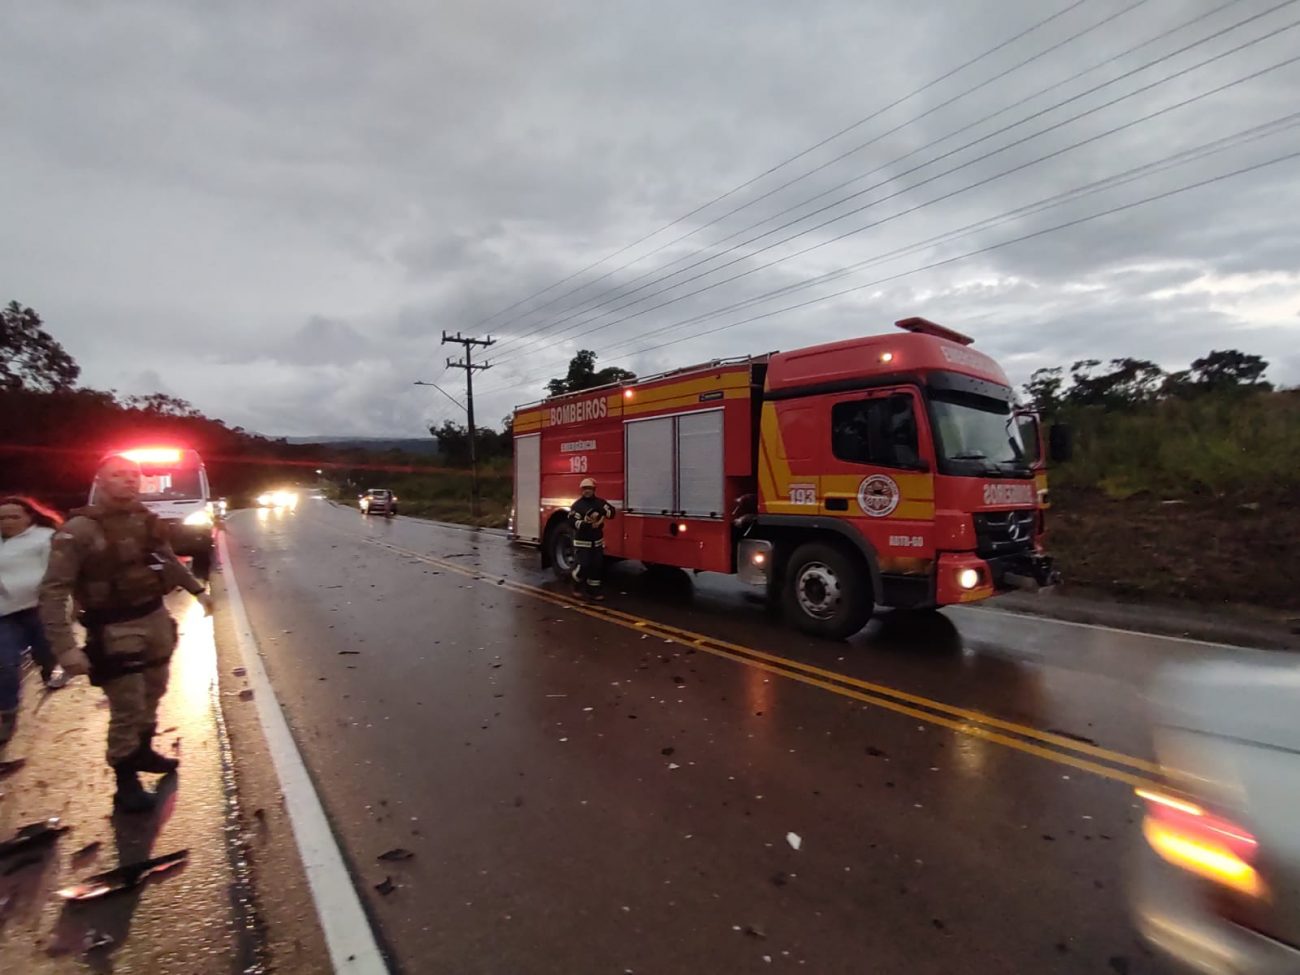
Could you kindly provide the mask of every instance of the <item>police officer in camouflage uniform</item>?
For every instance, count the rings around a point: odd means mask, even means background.
[[[159,518],[138,501],[141,481],[140,465],[125,456],[111,455],[102,462],[96,477],[96,504],[76,510],[54,537],[48,569],[40,590],[40,612],[47,636],[61,665],[69,675],[88,674],[92,684],[102,687],[110,706],[106,760],[116,773],[115,810],[146,813],[155,806],[155,797],[142,788],[138,773],[174,773],[180,762],[157,753],[153,747],[158,705],[167,688],[170,659],[179,639],[176,624],[164,607],[164,597],[179,586],[193,594],[210,616],[213,604],[203,585],[176,559]],[[75,644],[69,611],[71,598],[87,635],[84,651]]]
[[[580,484],[581,496],[573,505],[570,512],[570,518],[575,528],[574,548],[575,552],[575,566],[572,573],[573,582],[582,585],[590,598],[603,601],[604,561],[604,525],[606,521],[615,517],[616,512],[612,505],[597,496],[595,479],[586,477]]]

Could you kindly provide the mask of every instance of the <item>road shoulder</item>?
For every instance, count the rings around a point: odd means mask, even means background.
[[[218,596],[215,624],[219,671],[222,685],[221,706],[234,758],[243,851],[253,876],[272,969],[287,972],[331,972],[328,953],[273,762],[256,711],[249,695],[233,619],[222,574],[233,570],[227,565],[213,577],[213,587]]]
[[[1037,594],[1011,593],[980,604],[980,608],[999,612],[1033,616],[1065,622],[1196,641],[1260,649],[1300,651],[1300,634],[1294,633],[1286,623],[1265,618],[1202,610],[1190,606],[1125,603],[1097,596],[1058,592],[1045,592]]]

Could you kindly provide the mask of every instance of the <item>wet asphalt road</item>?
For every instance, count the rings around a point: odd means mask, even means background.
[[[1131,932],[1122,897],[1125,852],[1137,836],[1132,784],[1146,775],[1141,688],[1161,663],[1214,653],[1206,647],[1032,620],[975,608],[927,618],[883,617],[849,645],[812,641],[784,628],[731,579],[644,574],[634,563],[612,570],[610,610],[599,619],[566,605],[568,589],[540,570],[536,553],[494,537],[407,520],[372,520],[322,501],[304,501],[298,512],[243,511],[228,522],[231,559],[275,688],[395,969],[408,973],[895,972],[1162,972]],[[375,858],[394,846],[411,850],[415,859],[390,865]],[[398,886],[385,897],[373,888],[387,876]]]

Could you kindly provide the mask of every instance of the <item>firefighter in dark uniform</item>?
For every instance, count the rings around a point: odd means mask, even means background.
[[[203,585],[176,559],[159,518],[138,501],[141,481],[140,466],[129,458],[115,455],[104,458],[96,477],[96,504],[76,510],[54,536],[48,568],[40,590],[40,611],[44,628],[60,664],[68,675],[88,674],[92,684],[102,688],[110,706],[106,760],[116,773],[115,809],[125,812],[147,812],[155,806],[155,797],[142,787],[138,773],[168,774],[177,770],[179,760],[158,754],[153,747],[158,705],[167,688],[170,660],[178,639],[177,625],[164,607],[164,597],[179,586],[195,596],[210,616],[213,607]],[[71,600],[87,635],[85,650],[77,648],[68,611]]]
[[[575,527],[575,565],[572,575],[575,582],[583,587],[591,598],[603,601],[604,559],[604,525],[606,521],[615,517],[615,510],[608,502],[596,496],[596,481],[590,477],[581,482],[581,496],[574,504],[570,512],[570,519]]]

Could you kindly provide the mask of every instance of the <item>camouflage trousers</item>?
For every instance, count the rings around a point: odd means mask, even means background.
[[[104,663],[105,679],[99,682],[109,702],[110,714],[107,738],[107,762],[113,765],[135,753],[145,735],[156,723],[158,706],[168,687],[171,658],[179,640],[176,622],[165,609],[160,609],[138,619],[102,625],[99,631],[99,654]]]

